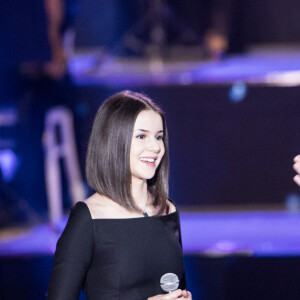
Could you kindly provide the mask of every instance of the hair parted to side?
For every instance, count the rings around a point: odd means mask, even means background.
[[[163,111],[149,98],[143,94],[127,90],[118,93],[105,100],[98,110],[95,117],[92,130],[89,141],[86,160],[86,173],[88,184],[99,194],[107,197],[121,205],[127,209],[133,211],[141,212],[133,200],[131,193],[130,149],[134,126],[137,117],[140,112],[144,110],[152,110],[160,115],[162,119],[164,132],[163,139],[165,149],[165,153],[159,165],[153,178],[147,181],[148,189],[154,200],[153,205],[159,208],[158,215],[162,214],[167,208],[169,167],[168,136],[165,117]]]

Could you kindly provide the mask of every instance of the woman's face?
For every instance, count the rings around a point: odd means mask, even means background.
[[[131,171],[132,179],[138,179],[142,180],[151,179],[155,174],[155,172],[160,163],[165,151],[163,139],[163,124],[161,116],[157,113],[151,110],[142,110],[138,115],[134,127],[131,145],[130,154],[130,167]]]

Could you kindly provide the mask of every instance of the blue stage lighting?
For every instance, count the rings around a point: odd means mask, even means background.
[[[245,99],[247,92],[247,85],[243,82],[237,82],[233,84],[229,92],[229,98],[231,102],[235,102],[235,103],[243,101]]]
[[[0,169],[2,176],[4,182],[11,182],[14,177],[16,171],[19,165],[19,159],[15,152],[10,149],[3,149],[5,150],[0,150]]]

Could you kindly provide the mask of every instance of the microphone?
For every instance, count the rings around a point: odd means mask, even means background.
[[[161,287],[165,292],[170,293],[178,288],[179,284],[179,280],[177,275],[173,273],[166,273],[161,277],[160,282]]]

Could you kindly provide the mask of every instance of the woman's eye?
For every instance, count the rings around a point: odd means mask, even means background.
[[[163,136],[157,136],[156,139],[158,140],[162,140],[163,138]]]
[[[146,136],[142,134],[138,135],[137,136],[138,139],[142,139]]]

